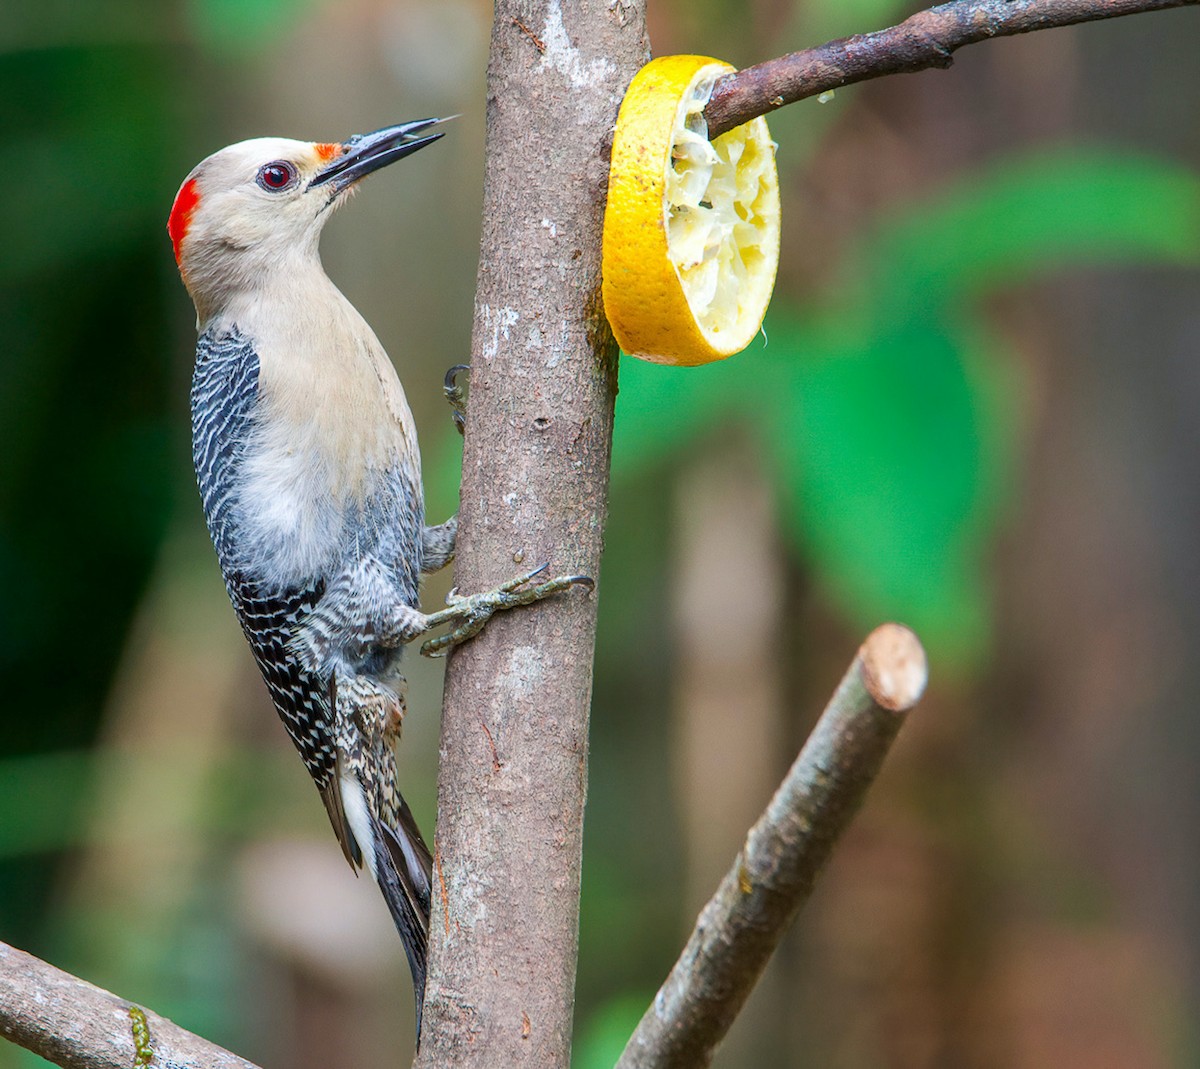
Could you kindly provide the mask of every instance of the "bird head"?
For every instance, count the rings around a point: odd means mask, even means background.
[[[363,177],[428,145],[443,135],[430,130],[445,119],[427,119],[392,126],[342,142],[318,143],[278,138],[258,138],[231,145],[209,156],[192,170],[177,194],[167,225],[180,272],[202,320],[222,303],[223,295],[292,268],[317,261],[317,243],[325,222]]]

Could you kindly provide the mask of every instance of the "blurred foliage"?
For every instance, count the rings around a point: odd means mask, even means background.
[[[45,852],[61,851],[96,842],[92,806],[103,783],[115,780],[137,780],[151,791],[167,796],[187,753],[124,754],[91,750],[58,750],[38,755],[0,758],[0,814],[19,815],[21,819],[0,819],[0,860]],[[223,754],[220,763],[209,771],[211,782],[204,795],[208,804],[195,816],[196,828],[207,836],[235,840],[253,839],[266,833],[297,833],[310,830],[320,815],[310,811],[308,787],[296,775],[294,759],[288,752],[274,748],[267,750],[244,750]],[[176,815],[169,807],[159,813],[148,813],[137,826],[116,826],[99,830],[106,844],[128,846],[160,835],[169,840],[178,830],[171,824]]]
[[[306,8],[311,6],[312,0],[190,0],[188,10],[200,41],[217,51],[238,55],[251,56],[276,40],[303,17]]]
[[[981,297],[1069,263],[1127,261],[1186,263],[1200,262],[1200,178],[1168,163],[1116,154],[1065,152],[1011,162],[970,178],[885,225],[830,271],[827,294],[803,308],[785,294],[776,295],[761,342],[732,360],[696,369],[670,369],[628,359],[623,362],[614,454],[615,474],[622,478],[738,423],[754,430],[770,468],[791,543],[863,633],[883,619],[902,619],[921,633],[938,665],[972,666],[985,652],[990,631],[986,561],[1009,492],[1021,417],[1017,358],[983,313]]]
[[[807,46],[815,46],[827,40],[886,27],[901,19],[911,12],[913,6],[905,0],[822,0],[822,2],[796,6],[796,20],[802,27]]]
[[[121,645],[167,522],[184,452],[180,424],[166,397],[172,380],[162,286],[162,192],[173,131],[171,69],[161,49],[99,45],[0,52],[0,99],[4,100],[0,211],[6,251],[0,261],[0,329],[5,340],[0,379],[3,424],[0,466],[0,666],[8,709],[25,713],[6,717],[4,752],[19,755],[89,744]],[[47,867],[0,865],[0,914],[20,928],[34,928],[44,906]],[[21,809],[4,812],[23,820]]]
[[[624,993],[600,1006],[591,1016],[586,1026],[576,1040],[572,1051],[572,1069],[612,1069],[623,1051],[628,1040],[654,996],[653,992]]]
[[[306,829],[324,820],[291,754],[249,747],[219,756],[193,832],[203,833],[201,876],[169,916],[55,910],[55,866],[69,870],[81,848],[170,831],[155,827],[91,830],[89,808],[98,784],[115,777],[148,780],[167,794],[179,755],[128,760],[94,748],[114,670],[171,519],[182,502],[196,516],[186,441],[187,320],[163,230],[165,211],[215,106],[250,102],[266,88],[311,109],[301,77],[276,87],[272,65],[321,7],[310,0],[115,0],[97,5],[17,0],[0,17],[0,231],[6,236],[0,263],[0,586],[0,661],[7,713],[0,755],[0,935],[46,953],[219,1039],[253,1023],[238,999],[257,977],[228,913],[227,864],[233,844],[257,835]],[[680,937],[676,882],[662,876],[682,867],[668,773],[671,640],[667,585],[672,541],[665,475],[707,441],[749,432],[758,444],[794,559],[857,631],[894,616],[920,629],[940,667],[976,668],[989,649],[992,596],[985,566],[1017,484],[1024,415],[1017,353],[986,312],[989,296],[1069,266],[1103,263],[1195,264],[1200,258],[1200,185],[1195,174],[1163,161],[1095,149],[1041,154],[980,169],[876,220],[851,248],[832,254],[821,293],[777,292],[763,343],[729,362],[686,371],[623,361],[596,676],[596,707],[581,942],[579,1069],[611,1064]],[[773,52],[891,23],[915,6],[895,0],[810,0],[777,13]],[[710,35],[735,60],[762,58],[742,2],[706,0],[676,10],[673,28]],[[827,129],[854,117],[855,91],[839,91],[836,106],[801,105],[776,117],[776,132],[795,127],[783,165],[793,176],[818,163],[815,151]],[[447,430],[439,449],[428,448],[429,515],[440,518],[453,510],[458,478],[459,439]],[[2,1048],[0,1065],[43,1063],[14,1053]],[[327,78],[313,92],[329,96],[346,88]],[[461,353],[430,352],[428,362],[455,363]]]

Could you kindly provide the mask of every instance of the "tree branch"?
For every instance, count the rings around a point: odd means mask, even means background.
[[[856,35],[773,59],[726,76],[717,82],[705,112],[711,139],[759,115],[766,115],[782,106],[842,86],[882,76],[951,66],[955,49],[987,39],[1132,14],[1197,4],[1200,0],[958,0],[919,12],[896,26],[872,33]]]
[[[556,573],[598,574],[607,499],[617,351],[600,300],[601,227],[608,168],[605,140],[629,82],[648,57],[643,0],[496,0],[488,72],[483,228],[476,298],[455,579],[461,591],[484,590],[546,561]],[[503,1066],[566,1069],[570,1059],[596,599],[577,588],[544,603],[498,617],[449,659],[443,710],[429,975],[418,1066],[430,1069]]]
[[[174,1069],[257,1069],[251,1063],[157,1016],[6,944],[0,942],[0,1035],[66,1069],[125,1069],[166,1065]]]
[[[779,789],[749,834],[736,861],[703,911],[681,956],[639,1024],[617,1064],[617,1069],[698,1069],[709,1064],[717,1046],[741,1008],[786,929],[810,893],[818,873],[860,805],[905,717],[922,695],[927,679],[926,655],[914,634],[903,626],[888,623],[870,634]]]

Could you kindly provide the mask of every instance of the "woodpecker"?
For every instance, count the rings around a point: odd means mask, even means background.
[[[572,574],[541,581],[544,566],[495,590],[462,598],[453,591],[446,609],[427,615],[419,609],[419,578],[453,560],[457,518],[426,526],[419,451],[411,412],[397,374],[373,331],[323,271],[317,246],[323,226],[365,176],[436,141],[440,119],[425,119],[326,144],[264,137],[223,148],[194,167],[177,194],[167,225],[182,279],[195,305],[199,335],[191,396],[193,456],[203,509],[230,599],[271,698],[320,794],[346,858],[356,871],[365,866],[378,882],[401,938],[412,973],[419,1035],[426,966],[431,870],[431,855],[396,784],[395,746],[405,712],[400,657],[404,644],[445,623],[453,629],[424,643],[422,653],[440,655],[478,632],[496,611],[529,604],[590,579]],[[463,425],[455,368],[445,382],[458,427]]]

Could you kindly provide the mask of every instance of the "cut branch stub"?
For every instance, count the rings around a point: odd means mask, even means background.
[[[928,678],[924,650],[911,630],[889,623],[875,630],[867,639],[785,779],[745,841],[742,851],[703,911],[682,954],[638,1026],[616,1069],[702,1069],[710,1060],[798,910],[807,899],[818,873],[859,807],[909,709],[921,698]]]

